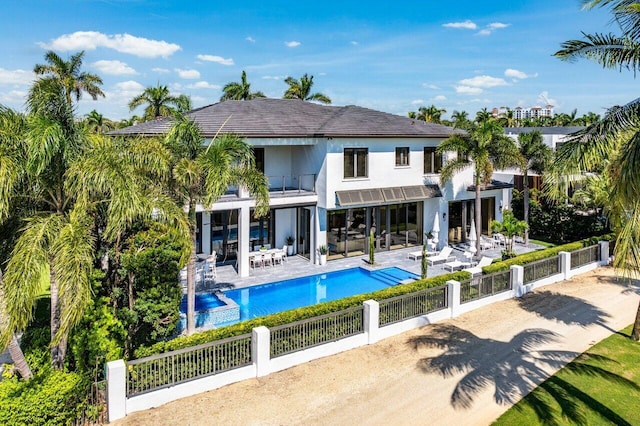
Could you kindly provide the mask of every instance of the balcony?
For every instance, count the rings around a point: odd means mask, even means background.
[[[279,175],[267,176],[269,184],[269,191],[271,195],[290,195],[315,193],[316,189],[315,184],[316,178],[316,174],[302,174],[298,175]]]

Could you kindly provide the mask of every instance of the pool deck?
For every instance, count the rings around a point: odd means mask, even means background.
[[[216,289],[228,289],[241,288],[321,273],[347,269],[355,267],[368,267],[368,256],[366,255],[328,261],[324,266],[311,264],[307,259],[301,256],[293,255],[280,265],[251,269],[249,277],[240,278],[236,271],[235,264],[218,265],[215,282],[197,283],[197,292],[209,292]],[[421,259],[413,260],[408,257],[408,253],[417,251],[422,248],[418,246],[391,251],[379,252],[375,253],[376,268],[395,266],[413,273],[417,275],[421,275]],[[428,268],[428,277],[451,273],[442,262]],[[538,250],[544,247],[531,244],[527,247],[521,244],[515,244],[514,249],[518,254]],[[483,250],[481,255],[500,259],[502,247],[492,249]],[[454,248],[452,255],[463,262],[463,249]]]

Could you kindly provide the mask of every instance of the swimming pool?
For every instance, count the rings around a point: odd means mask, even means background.
[[[237,304],[239,308],[239,319],[222,323],[215,323],[209,325],[228,325],[233,323],[284,311],[380,290],[388,287],[397,285],[406,280],[413,280],[420,277],[398,267],[392,267],[370,271],[364,268],[357,267],[349,269],[302,277],[239,289],[224,291],[224,296]],[[210,312],[220,305],[220,300],[212,295],[200,295],[214,297],[200,297],[200,306],[196,300],[196,311]],[[196,319],[196,325],[206,327],[208,321],[203,319]],[[181,309],[182,313],[186,311],[186,303],[185,309]]]

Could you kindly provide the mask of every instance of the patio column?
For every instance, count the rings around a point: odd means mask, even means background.
[[[246,206],[239,209],[238,218],[238,247],[237,252],[238,272],[241,277],[249,277],[249,271],[250,231],[250,206]]]
[[[202,225],[201,246],[202,252],[206,254],[211,254],[211,213],[208,211],[202,211]]]

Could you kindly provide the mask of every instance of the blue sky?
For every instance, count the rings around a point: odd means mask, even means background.
[[[44,62],[44,53],[51,48],[65,58],[80,50],[86,50],[84,69],[102,76],[107,97],[94,101],[85,96],[78,106],[79,116],[95,109],[109,118],[120,119],[131,115],[126,104],[147,86],[167,85],[173,93],[191,95],[195,107],[218,102],[223,84],[238,80],[245,69],[253,90],[260,90],[270,97],[282,97],[287,86],[283,81],[288,75],[299,79],[305,72],[314,76],[314,89],[329,96],[335,105],[357,105],[403,115],[422,106],[434,105],[446,109],[445,118],[455,110],[465,110],[473,116],[482,107],[554,105],[557,112],[570,112],[576,107],[579,115],[591,111],[601,114],[613,105],[626,103],[636,96],[630,89],[636,85],[632,73],[607,70],[586,60],[567,64],[551,56],[565,40],[579,38],[581,32],[618,32],[606,10],[583,11],[579,0],[413,2],[326,0],[320,2],[262,1],[68,0],[7,0],[0,13],[0,104],[21,110],[35,64]]]

